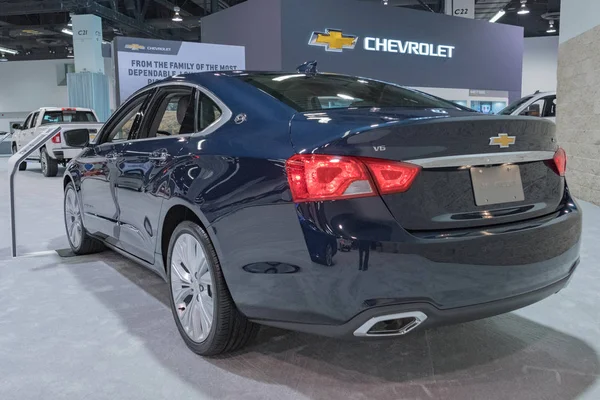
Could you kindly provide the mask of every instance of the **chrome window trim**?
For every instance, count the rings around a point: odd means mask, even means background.
[[[539,161],[553,159],[555,151],[522,151],[520,152],[492,153],[486,153],[465,155],[447,156],[440,157],[405,160],[406,162],[418,165],[425,169],[436,168],[461,167],[480,166],[487,165],[517,163]]]

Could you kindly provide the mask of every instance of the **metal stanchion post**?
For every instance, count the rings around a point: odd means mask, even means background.
[[[42,147],[46,142],[48,140],[60,131],[60,127],[54,126],[45,129],[33,140],[16,153],[11,156],[8,161],[9,183],[10,212],[11,230],[11,247],[12,257],[17,257],[16,229],[15,207],[14,184],[14,178],[20,164],[26,160],[32,153]]]

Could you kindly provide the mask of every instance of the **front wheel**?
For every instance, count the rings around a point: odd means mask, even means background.
[[[214,248],[206,232],[198,225],[190,221],[184,221],[177,226],[170,239],[167,261],[167,270],[171,296],[171,307],[176,325],[185,343],[191,350],[200,355],[209,356],[233,351],[242,347],[255,336],[258,327],[238,311],[229,292]]]
[[[88,235],[84,227],[81,209],[78,195],[73,184],[69,183],[65,188],[64,205],[64,218],[67,235],[71,249],[76,255],[81,255],[95,253],[105,249],[102,243]]]
[[[50,157],[46,149],[47,148],[41,148],[40,160],[42,172],[45,177],[53,177],[57,176],[58,172],[58,162],[54,159]]]

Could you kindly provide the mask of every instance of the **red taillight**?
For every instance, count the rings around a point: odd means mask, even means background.
[[[561,176],[565,176],[567,160],[567,156],[565,151],[561,148],[559,148],[556,152],[554,156],[554,162],[556,166],[559,175]]]
[[[555,153],[553,159],[546,162],[549,167],[556,173],[560,176],[564,178],[566,170],[567,157],[566,153],[563,149],[559,147]]]
[[[375,193],[371,183],[370,177],[364,164],[353,157],[308,154],[310,155],[295,155],[286,161],[286,169],[293,198],[295,202],[327,200],[368,196]]]
[[[409,164],[377,159],[343,156],[301,154],[292,156],[286,163],[286,169],[293,198],[295,202],[317,201],[343,199],[371,196],[377,195],[377,187],[381,194],[385,194],[401,192],[408,190],[419,172],[420,167]]]
[[[61,133],[59,132],[51,138],[51,142],[55,144],[60,144],[61,142]]]
[[[404,192],[410,188],[413,182],[420,171],[420,167],[412,164],[397,162],[391,162],[386,160],[365,158],[361,160],[367,165],[374,178],[380,193],[385,194]]]

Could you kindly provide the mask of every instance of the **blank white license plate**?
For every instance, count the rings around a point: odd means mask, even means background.
[[[474,167],[470,169],[476,206],[481,206],[504,203],[524,201],[524,194],[519,165],[505,165],[507,166],[489,167]]]

